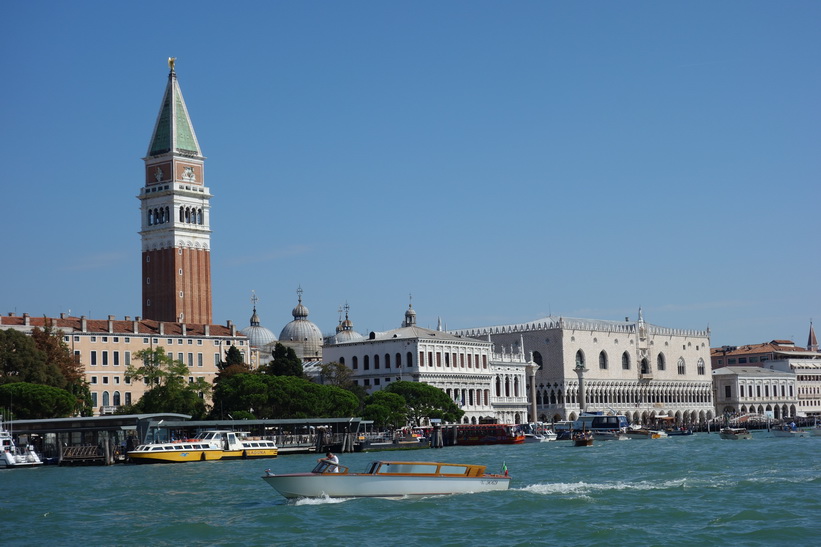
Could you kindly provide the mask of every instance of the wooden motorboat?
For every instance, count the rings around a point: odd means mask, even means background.
[[[347,467],[334,464],[322,459],[310,473],[284,474],[273,474],[268,471],[262,478],[285,498],[318,498],[323,497],[338,498],[373,497],[394,498],[413,497],[482,492],[508,489],[510,480],[506,470],[504,474],[485,474],[486,466],[466,464],[426,462],[376,461],[369,464],[365,473],[351,473]]]
[[[589,431],[578,431],[573,434],[572,439],[574,443],[574,446],[589,446],[593,444],[594,439],[593,434]]]
[[[745,428],[740,428],[726,427],[720,430],[719,435],[721,439],[730,440],[748,440],[752,439],[752,433]]]

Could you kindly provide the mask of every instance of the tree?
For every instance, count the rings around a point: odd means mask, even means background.
[[[76,398],[70,393],[62,389],[50,386],[25,382],[14,382],[0,386],[0,406],[10,409],[15,419],[41,419],[69,417],[75,412]]]
[[[303,377],[303,371],[302,362],[296,354],[293,348],[285,346],[277,342],[272,353],[273,359],[267,366],[265,373],[276,376],[288,376]]]
[[[155,349],[146,349],[135,353],[133,358],[142,362],[141,366],[130,365],[126,370],[126,375],[135,380],[145,380],[150,387],[139,401],[132,407],[133,411],[145,413],[156,412],[172,412],[189,414],[196,419],[203,418],[207,410],[203,398],[211,392],[211,386],[204,378],[199,377],[193,382],[185,381],[190,369],[183,362],[174,360],[171,354],[167,354],[162,346]]]
[[[221,360],[217,365],[218,371],[217,375],[215,379],[215,385],[225,378],[240,373],[247,373],[251,371],[251,369],[249,365],[245,363],[241,353],[234,345],[231,345],[226,353],[225,360]]]
[[[404,427],[407,423],[407,403],[401,395],[383,390],[379,390],[366,398],[363,414],[364,419],[372,420],[377,427],[384,428],[397,428]]]
[[[44,352],[39,349],[32,338],[21,332],[11,329],[2,329],[0,333],[0,384],[15,382],[26,382],[59,387],[65,386],[65,381],[57,365],[50,365]]]
[[[93,415],[92,400],[89,385],[85,378],[84,370],[78,356],[72,354],[70,349],[64,341],[64,333],[60,330],[56,330],[47,322],[43,329],[35,327],[32,332],[31,337],[37,348],[44,353],[50,369],[55,372],[53,366],[58,369],[62,379],[59,383],[51,384],[64,389],[77,398],[75,413],[82,416],[89,416]]]
[[[226,378],[214,388],[214,408],[220,408],[222,414],[244,411],[252,413],[255,417],[263,419],[280,419],[326,417],[348,417],[354,415],[359,406],[359,401],[352,393],[337,387],[319,385],[305,379],[291,376],[276,376],[258,373],[235,374]]]
[[[416,425],[420,425],[423,418],[434,418],[449,422],[459,422],[464,413],[444,391],[434,386],[420,382],[398,381],[390,384],[384,391],[400,395],[405,399],[407,408],[407,416]]]

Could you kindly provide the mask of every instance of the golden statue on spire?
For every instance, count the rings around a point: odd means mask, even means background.
[[[172,73],[173,72],[175,71],[175,65],[176,57],[169,57],[168,60],[168,65]]]

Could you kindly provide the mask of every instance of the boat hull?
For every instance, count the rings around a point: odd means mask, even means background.
[[[786,438],[796,438],[803,437],[807,436],[806,432],[802,430],[784,430],[772,429],[771,433],[773,437]]]
[[[289,499],[326,497],[335,498],[371,497],[390,498],[416,497],[484,492],[508,489],[511,477],[422,477],[345,474],[309,474],[272,475],[262,478],[284,497]]]

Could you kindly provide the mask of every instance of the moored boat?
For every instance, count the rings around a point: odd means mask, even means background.
[[[370,463],[365,473],[351,473],[347,467],[334,464],[322,459],[310,473],[282,474],[271,474],[268,470],[262,478],[286,499],[323,497],[336,498],[371,497],[396,498],[483,492],[508,489],[510,478],[507,474],[485,474],[486,466],[478,465],[432,462],[375,461]]]
[[[177,441],[139,445],[133,450],[128,452],[127,456],[135,463],[176,463],[228,459],[277,457],[278,449],[274,441],[257,438],[242,437],[238,432],[223,430],[208,430],[194,438]]]
[[[631,439],[638,439],[643,440],[664,438],[668,436],[664,431],[644,428],[640,428],[636,429],[628,429],[625,434]]]
[[[748,440],[752,439],[752,433],[745,428],[740,428],[726,427],[721,429],[719,433],[719,438],[727,440]]]
[[[618,440],[629,440],[629,438],[625,432],[620,430],[603,430],[599,431],[592,431],[593,439],[597,441]]]
[[[480,424],[476,425],[457,425],[457,444],[462,445],[514,444],[520,444],[525,442],[525,435],[516,426],[508,424]]]
[[[7,431],[0,420],[0,443],[2,452],[0,452],[0,468],[13,468],[32,467],[41,465],[44,463],[33,449],[29,443],[24,446],[17,446],[10,431]]]

